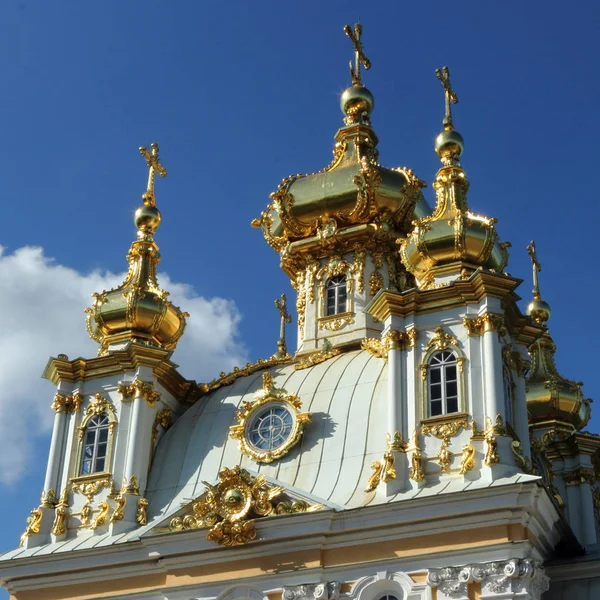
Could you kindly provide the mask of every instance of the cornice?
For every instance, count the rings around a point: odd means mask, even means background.
[[[514,291],[522,281],[509,276],[479,269],[468,280],[457,280],[448,286],[426,290],[413,289],[400,293],[382,289],[364,309],[376,319],[383,322],[391,316],[406,317],[413,314],[435,312],[480,303],[486,296],[500,299],[506,307],[506,325],[516,343],[528,345],[534,342],[545,330],[519,311],[516,302],[521,299]]]
[[[105,355],[89,359],[79,358],[70,360],[62,354],[55,358],[50,358],[41,376],[56,385],[63,381],[73,383],[121,374],[126,371],[133,371],[141,367],[150,367],[159,383],[171,394],[181,402],[187,404],[192,404],[199,398],[200,392],[195,381],[185,379],[177,370],[177,365],[169,360],[172,351],[131,342],[124,349],[112,351]]]

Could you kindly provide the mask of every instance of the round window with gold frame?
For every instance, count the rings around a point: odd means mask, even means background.
[[[269,463],[285,455],[301,438],[303,431],[304,425],[310,422],[310,413],[301,413],[301,401],[296,395],[290,394],[284,389],[275,388],[272,375],[267,371],[263,376],[263,387],[255,393],[253,400],[244,402],[237,413],[238,424],[230,427],[230,436],[238,441],[240,450],[257,462]]]

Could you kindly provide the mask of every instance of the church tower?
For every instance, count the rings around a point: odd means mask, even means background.
[[[361,46],[361,28],[360,24],[344,29],[355,49],[355,63],[350,65],[352,85],[343,92],[340,103],[345,122],[336,135],[332,162],[318,173],[291,175],[285,178],[271,195],[271,204],[251,225],[262,228],[265,239],[280,255],[282,268],[288,275],[297,294],[296,305],[298,316],[298,354],[304,354],[330,345],[342,347],[359,343],[366,336],[381,333],[381,324],[363,310],[380,289],[403,290],[412,286],[412,278],[401,264],[395,242],[407,233],[413,218],[427,215],[429,208],[420,189],[426,185],[407,167],[387,168],[379,164],[378,139],[370,121],[375,97],[362,83],[361,66],[368,70],[371,65]]]
[[[161,257],[154,236],[161,220],[154,193],[155,173],[166,177],[166,171],[159,161],[158,145],[153,143],[151,149],[139,148],[149,167],[148,183],[142,205],[135,212],[134,221],[138,231],[127,256],[129,268],[125,281],[114,289],[93,294],[94,303],[87,311],[87,326],[90,336],[101,345],[97,358],[69,360],[65,355],[50,359],[43,375],[58,387],[52,405],[55,412],[54,425],[41,505],[33,511],[21,542],[26,548],[64,540],[68,530],[78,530],[88,535],[117,534],[145,523],[147,503],[144,495],[153,452],[158,441],[171,424],[174,415],[180,413],[197,391],[196,385],[182,378],[169,358],[184,330],[186,314],[168,300],[169,293],[159,287],[155,271]]]

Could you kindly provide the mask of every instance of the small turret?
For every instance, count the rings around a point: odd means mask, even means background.
[[[150,150],[140,146],[140,152],[147,162],[149,170],[147,190],[142,196],[143,204],[135,211],[134,220],[137,230],[137,240],[133,242],[127,256],[129,268],[125,281],[119,286],[108,291],[92,294],[95,299],[93,306],[87,309],[87,327],[91,337],[100,344],[101,355],[131,339],[166,349],[174,349],[185,328],[185,317],[190,316],[168,301],[169,293],[159,287],[156,276],[156,269],[161,257],[153,236],[161,221],[161,215],[155,203],[154,184],[156,171],[163,178],[167,174],[158,157],[158,143],[153,143]]]

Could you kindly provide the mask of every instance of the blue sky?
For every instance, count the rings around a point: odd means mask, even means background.
[[[347,64],[353,53],[341,27],[361,18],[365,51],[374,66],[363,78],[377,101],[371,120],[380,139],[380,161],[387,166],[408,166],[430,185],[424,192],[432,203],[431,183],[440,162],[431,148],[443,115],[443,94],[434,69],[447,63],[460,101],[454,112],[455,125],[466,141],[463,163],[471,182],[470,209],[497,218],[500,237],[513,243],[508,272],[525,280],[519,291],[528,300],[532,274],[524,245],[534,237],[543,267],[541,278],[542,293],[554,311],[549,327],[558,345],[559,372],[584,383],[585,394],[600,399],[599,384],[594,378],[598,325],[594,307],[600,286],[595,275],[599,210],[593,180],[597,160],[599,81],[597,40],[600,12],[595,2],[376,2],[218,2],[145,0],[90,2],[5,0],[0,7],[0,71],[3,81],[0,120],[0,169],[2,173],[0,237],[6,269],[0,269],[0,305],[7,335],[0,338],[0,431],[7,431],[19,412],[29,419],[30,429],[20,431],[0,461],[0,504],[8,518],[0,531],[0,552],[15,546],[29,512],[39,501],[49,437],[51,386],[37,380],[48,354],[94,352],[85,337],[80,301],[125,269],[125,254],[134,234],[132,215],[144,190],[146,173],[136,147],[158,140],[169,177],[157,183],[157,199],[164,221],[156,236],[164,259],[161,265],[184,309],[198,308],[208,322],[218,317],[226,343],[203,354],[209,329],[199,321],[188,347],[198,351],[182,360],[187,376],[207,379],[238,361],[271,355],[276,349],[279,322],[272,301],[283,292],[293,294],[276,256],[249,222],[261,212],[279,181],[288,174],[318,170],[330,162],[334,134],[341,123],[339,95],[350,83]],[[30,328],[37,327],[23,354],[13,352],[22,328]],[[600,431],[600,409],[590,429]],[[21,249],[28,246],[40,247],[36,256]],[[78,288],[75,299],[67,282]]]

